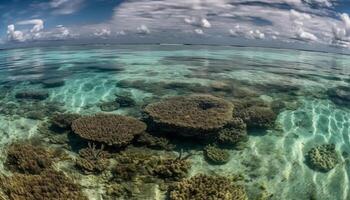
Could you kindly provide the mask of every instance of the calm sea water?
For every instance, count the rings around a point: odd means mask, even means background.
[[[229,149],[231,160],[223,165],[212,165],[205,160],[196,140],[188,139],[189,144],[185,151],[195,153],[190,157],[192,165],[188,177],[201,173],[224,175],[236,174],[243,175],[248,194],[253,199],[262,187],[269,194],[267,199],[296,199],[345,200],[350,199],[349,189],[350,119],[350,57],[345,55],[277,49],[233,47],[189,46],[136,46],[75,46],[17,49],[0,51],[0,126],[1,164],[6,161],[6,146],[15,141],[39,137],[44,146],[60,148],[73,158],[77,155],[76,147],[68,148],[61,142],[54,143],[50,137],[41,137],[38,128],[42,123],[47,122],[54,112],[65,112],[89,115],[102,112],[125,115],[140,118],[142,109],[146,105],[170,96],[201,94],[210,94],[230,101],[246,99],[248,93],[255,100],[259,100],[274,105],[278,102],[283,105],[278,114],[275,127],[264,130],[248,130],[249,139],[242,149]],[[109,181],[102,181],[101,175],[84,175],[74,168],[74,164],[64,161],[55,166],[77,181],[90,199],[102,199],[104,186]],[[307,165],[306,154],[310,149],[323,144],[334,144],[339,159],[334,168],[327,172],[320,172]],[[132,98],[136,105],[101,110],[101,104],[115,101],[116,95]],[[24,91],[48,93],[48,97],[41,101],[16,98],[16,94]],[[149,192],[156,195],[148,199],[165,199],[161,192]],[[1,173],[10,174],[7,168],[2,166]]]

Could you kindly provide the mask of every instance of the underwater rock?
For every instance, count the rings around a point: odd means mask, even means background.
[[[50,79],[42,81],[43,86],[46,88],[50,88],[61,87],[65,85],[65,81],[63,79],[59,79],[55,78],[57,79]]]
[[[0,186],[5,195],[11,200],[41,200],[58,199],[81,200],[85,200],[89,199],[81,192],[80,186],[74,183],[61,172],[59,172],[52,170],[44,170],[41,174],[35,175],[30,175],[20,174],[16,173],[9,177],[4,176],[0,178]]]
[[[349,104],[350,106],[350,87],[342,86],[337,86],[339,87],[331,88],[327,91],[327,93],[329,97],[335,104],[348,106]]]
[[[244,186],[236,184],[235,182],[228,178],[219,176],[212,176],[200,174],[193,177],[189,179],[186,179],[176,184],[170,189],[169,196],[169,200],[201,200],[208,199],[212,200],[216,199],[225,200],[247,200],[248,198]]]
[[[89,144],[88,148],[81,149],[79,152],[79,158],[77,158],[76,163],[76,167],[86,174],[97,174],[102,172],[107,169],[110,163],[108,159],[109,159],[110,156],[108,152],[103,150],[103,146],[102,144],[101,149],[96,149],[96,145],[94,144],[89,143]]]
[[[235,118],[236,123],[234,125],[230,125],[221,129],[218,134],[218,138],[217,139],[218,143],[229,146],[235,146],[240,143],[245,142],[248,140],[247,130],[246,125],[243,121],[243,120],[239,118]]]
[[[72,125],[72,129],[74,133],[78,135],[82,138],[91,141],[99,142],[119,147],[127,145],[133,140],[136,135],[140,135],[142,133],[146,130],[146,124],[134,118],[118,115],[114,115],[98,114],[93,116],[85,116],[73,121]]]
[[[116,95],[117,97],[115,100],[115,102],[119,104],[121,108],[122,107],[132,107],[136,105],[136,104],[135,100],[130,97],[126,95]]]
[[[144,133],[139,136],[136,141],[137,143],[138,144],[143,145],[150,148],[154,149],[163,150],[171,150],[175,148],[175,145],[169,144],[169,140],[164,137],[157,137],[152,135],[148,133]]]
[[[105,102],[100,104],[99,106],[101,110],[102,111],[107,112],[111,112],[117,110],[120,106],[120,104],[119,103],[115,101],[110,101],[112,102]]]
[[[246,123],[248,128],[258,128],[265,129],[270,128],[274,126],[274,123],[277,118],[276,114],[272,109],[268,107],[256,106],[251,106],[251,107],[240,109],[236,109],[235,112],[234,116],[240,118]]]
[[[155,129],[167,132],[179,134],[185,136],[206,137],[215,134],[221,128],[232,121],[233,105],[228,101],[209,95],[195,95],[191,96],[182,96],[169,98],[160,102],[147,105],[144,110],[146,119]]]
[[[221,165],[227,163],[230,159],[230,155],[228,151],[223,149],[221,149],[217,147],[212,145],[209,145],[204,148],[204,155],[206,159],[209,163],[217,165]]]
[[[12,171],[28,174],[40,174],[43,170],[51,168],[53,161],[53,156],[50,152],[39,146],[35,146],[31,144],[21,143],[14,143],[9,146],[7,153],[7,158],[5,164],[6,167]]]
[[[335,149],[335,145],[333,144],[322,144],[324,145],[320,145],[313,148],[307,153],[306,158],[307,163],[312,169],[323,172],[327,172],[334,168],[339,162],[339,158],[337,153]]]
[[[82,117],[78,114],[68,113],[55,113],[51,119],[51,122],[54,127],[57,128],[68,130],[72,129],[71,128],[71,126],[74,120],[79,119],[77,118]]]
[[[40,100],[44,100],[48,98],[49,96],[48,92],[42,91],[22,91],[17,93],[16,92],[15,97],[18,99],[23,99]]]

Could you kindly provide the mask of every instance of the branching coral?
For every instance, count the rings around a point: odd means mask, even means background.
[[[98,115],[82,117],[72,122],[72,130],[78,135],[82,138],[92,141],[104,143],[110,145],[114,145],[119,147],[124,146],[128,144],[133,140],[136,135],[143,133],[146,129],[146,124],[134,118],[118,115],[112,115],[98,114]]]
[[[333,144],[323,144],[325,145],[320,145],[313,148],[308,152],[306,156],[307,162],[310,166],[312,169],[317,170],[323,172],[327,172],[334,168],[338,163],[339,161],[338,155],[335,149],[335,145]]]
[[[38,175],[31,175],[19,174],[15,173],[14,175],[7,177],[1,177],[0,181],[0,185],[3,191],[8,197],[11,200],[32,200],[57,199],[64,200],[62,199],[79,200],[87,200],[87,197],[83,195],[81,191],[79,186],[74,183],[69,179],[61,172],[51,170],[47,170]]]
[[[144,110],[147,121],[148,120],[158,129],[168,132],[174,132],[186,136],[206,137],[206,135],[214,133],[219,129],[232,121],[233,105],[228,101],[209,95],[196,95],[192,96],[186,96],[174,97],[155,103],[147,105]]]
[[[192,155],[190,154],[188,155],[183,157],[181,152],[178,158],[173,158],[159,159],[157,164],[154,168],[153,172],[157,177],[168,180],[179,180],[186,177],[191,166],[191,162],[187,159]]]
[[[144,145],[148,147],[153,149],[157,149],[172,150],[175,146],[176,145],[169,144],[169,140],[163,137],[157,137],[152,135],[148,133],[143,133],[145,134],[140,135],[140,137],[138,137],[136,142],[141,145]]]
[[[89,147],[84,149],[79,150],[79,157],[76,161],[76,167],[80,169],[83,173],[88,174],[94,173],[96,174],[101,172],[108,168],[110,162],[109,162],[108,158],[110,157],[109,153],[103,150],[104,146],[102,144],[101,149],[96,149],[96,145],[94,144],[89,143]]]
[[[189,156],[182,157],[182,154],[178,157],[167,157],[165,158],[148,153],[140,151],[127,151],[117,156],[117,164],[114,171],[114,175],[117,181],[130,181],[136,178],[142,178],[151,179],[157,178],[170,181],[174,180],[178,180],[186,176],[191,166],[190,161],[187,159]]]
[[[208,161],[209,162],[213,164],[218,164],[218,165],[227,163],[230,159],[230,155],[228,151],[223,149],[221,149],[217,147],[212,145],[209,145],[205,147],[204,151],[204,155],[205,157]]]
[[[25,143],[14,143],[8,148],[7,157],[5,165],[10,170],[28,174],[37,174],[41,173],[45,169],[51,168],[53,155],[48,151],[41,147]]]
[[[188,179],[183,180],[170,189],[169,198],[171,200],[204,200],[202,199],[209,200],[218,200],[216,199],[225,200],[247,200],[248,198],[244,186],[238,185],[228,178],[225,177],[202,175],[201,174]]]

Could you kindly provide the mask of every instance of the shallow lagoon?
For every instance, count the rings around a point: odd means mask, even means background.
[[[236,47],[196,46],[76,46],[3,50],[0,54],[0,119],[1,169],[3,176],[13,176],[15,172],[7,165],[9,144],[16,142],[32,143],[60,153],[54,161],[53,168],[64,173],[66,177],[75,182],[89,199],[167,199],[169,185],[199,174],[226,176],[234,176],[238,184],[244,186],[249,199],[318,199],[322,200],[337,199],[349,199],[349,165],[350,143],[349,131],[350,115],[349,111],[350,103],[350,57],[345,55],[277,49]],[[230,154],[229,161],[223,164],[212,164],[204,155],[206,144],[217,142],[165,133],[157,129],[148,132],[169,142],[169,149],[156,143],[152,145],[133,141],[121,148],[113,146],[105,145],[103,150],[107,152],[108,167],[100,173],[85,173],[76,164],[79,154],[79,150],[88,146],[88,142],[70,131],[57,132],[47,129],[56,113],[73,113],[89,116],[99,113],[124,115],[144,120],[143,110],[147,105],[156,103],[173,96],[203,95],[203,94],[217,97],[233,104],[245,103],[271,109],[277,115],[272,125],[264,128],[258,127],[248,128],[248,140],[224,149]],[[163,157],[172,156],[176,158],[181,154],[192,164],[186,176],[176,180],[167,180],[158,177],[145,180],[141,177],[119,181],[114,167],[120,162],[117,157],[128,151],[145,152],[152,156]],[[308,160],[308,153],[311,149],[326,144],[334,144],[337,157],[336,164],[326,171],[316,169]],[[107,192],[114,184],[126,191],[118,192]],[[23,96],[23,92],[35,93],[35,97]],[[8,193],[4,190],[2,196],[7,199]],[[98,142],[96,150],[102,146]]]

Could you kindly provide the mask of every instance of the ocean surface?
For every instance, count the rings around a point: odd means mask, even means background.
[[[80,187],[82,192],[90,199],[167,199],[168,193],[158,181],[143,180],[117,181],[113,165],[120,162],[114,158],[130,149],[162,156],[169,154],[192,154],[187,159],[192,163],[185,178],[171,182],[174,183],[201,174],[216,176],[241,176],[240,184],[244,186],[249,199],[298,200],[349,200],[350,142],[350,56],[337,54],[266,48],[210,46],[109,45],[87,46],[69,46],[0,50],[0,175],[10,177],[19,172],[9,168],[7,152],[12,143],[29,143],[64,152],[66,158],[54,160],[53,169],[59,171]],[[206,140],[193,137],[183,137],[176,134],[157,133],[176,147],[169,150],[151,148],[146,145],[137,145],[132,142],[121,148],[106,144],[105,151],[110,151],[109,167],[101,173],[84,173],[74,165],[81,149],[89,143],[71,131],[60,133],[43,133],[42,127],[51,122],[54,115],[61,113],[72,113],[84,116],[93,116],[98,113],[129,116],[143,121],[145,106],[173,97],[189,97],[194,95],[211,95],[231,103],[235,106],[236,102],[249,102],[250,106],[261,106],[271,109],[276,115],[271,126],[248,129],[247,134],[248,138],[241,147],[225,148],[231,157],[224,164],[211,164],[204,156]],[[337,158],[327,170],[318,168],[308,158],[311,149],[323,145],[333,145]],[[105,192],[112,184],[127,184],[128,196]],[[4,199],[17,199],[10,195],[11,189],[6,188],[1,195]],[[326,160],[331,153],[317,155]],[[143,188],[139,185],[146,185],[150,187]]]

